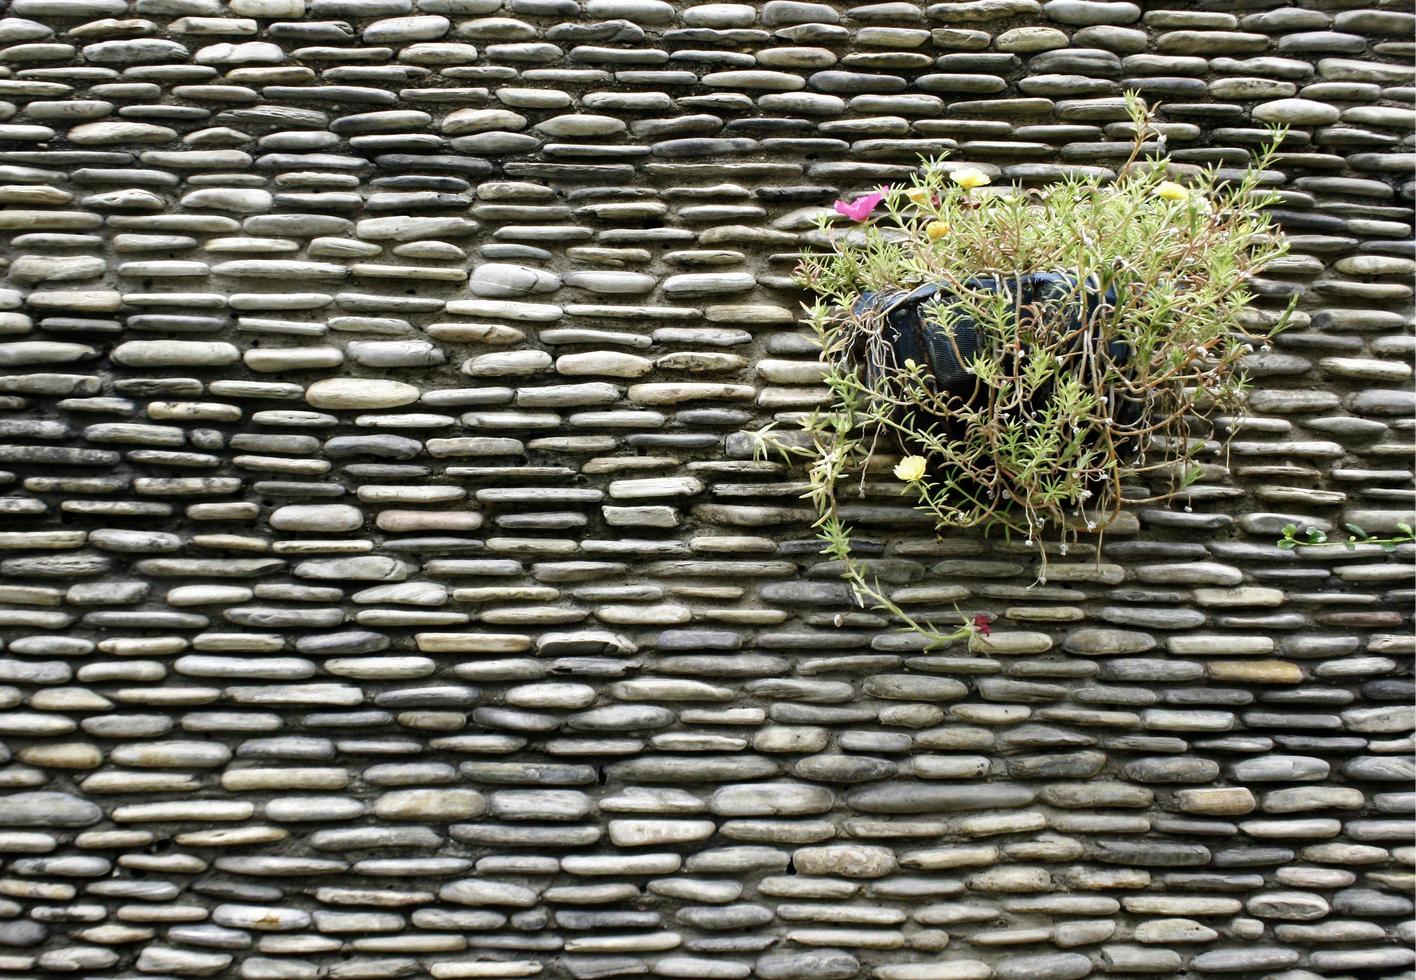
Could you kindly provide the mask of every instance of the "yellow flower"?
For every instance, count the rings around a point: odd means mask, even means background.
[[[1155,189],[1156,195],[1167,201],[1183,201],[1188,199],[1190,194],[1187,188],[1178,183],[1171,181],[1162,181]]]
[[[931,194],[927,188],[912,188],[906,192],[906,196],[913,204],[923,207],[931,203]]]
[[[927,463],[925,457],[913,455],[903,458],[895,467],[893,472],[897,479],[907,483],[919,481],[925,474]]]
[[[950,230],[950,226],[946,222],[935,220],[928,223],[924,228],[926,236],[931,242],[939,240],[948,234]]]
[[[958,184],[967,190],[991,184],[991,178],[980,169],[972,167],[966,167],[951,172],[949,176]]]

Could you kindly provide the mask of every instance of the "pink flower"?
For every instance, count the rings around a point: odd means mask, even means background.
[[[885,189],[883,188],[879,191],[865,195],[851,202],[842,199],[834,202],[834,211],[854,221],[859,222],[865,221],[885,197]]]
[[[988,617],[984,614],[976,614],[973,618],[973,628],[980,634],[984,636],[990,635],[992,631]]]

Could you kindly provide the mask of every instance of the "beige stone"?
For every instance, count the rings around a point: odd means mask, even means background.
[[[354,378],[331,378],[315,382],[306,388],[305,397],[308,404],[316,408],[343,409],[372,409],[401,407],[417,401],[421,394],[419,389],[413,385],[398,381]]]

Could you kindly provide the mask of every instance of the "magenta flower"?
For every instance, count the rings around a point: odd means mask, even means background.
[[[886,196],[883,187],[881,191],[870,193],[850,202],[843,199],[834,202],[834,211],[854,221],[859,222],[865,221]]]

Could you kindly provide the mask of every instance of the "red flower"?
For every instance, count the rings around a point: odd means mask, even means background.
[[[974,628],[980,635],[987,636],[991,634],[991,627],[989,619],[986,615],[981,613],[974,615],[972,622]]]

